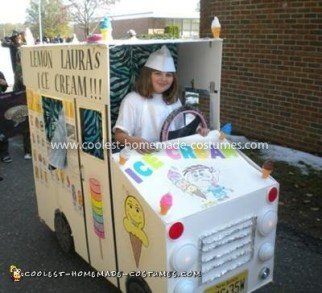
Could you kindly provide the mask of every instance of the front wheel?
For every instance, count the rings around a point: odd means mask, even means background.
[[[140,277],[131,277],[127,279],[126,284],[126,292],[129,293],[153,293],[144,279]]]
[[[55,232],[59,245],[64,252],[66,253],[70,253],[74,251],[74,243],[70,226],[64,214],[58,211],[55,214],[55,218],[54,222]]]

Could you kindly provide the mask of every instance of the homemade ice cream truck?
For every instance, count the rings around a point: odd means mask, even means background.
[[[87,43],[26,46],[22,48],[23,75],[26,86],[32,147],[33,167],[39,216],[56,234],[60,245],[65,252],[74,250],[94,268],[124,292],[250,292],[272,281],[279,186],[272,177],[263,178],[260,168],[219,135],[219,109],[222,48],[222,39],[141,41],[135,40],[114,41],[108,44]],[[139,71],[149,55],[164,44],[168,46],[175,60],[180,88],[182,93],[188,88],[207,94],[206,102],[210,111],[208,118],[211,131],[205,138],[197,134],[182,137],[167,136],[173,139],[166,141],[151,154],[139,154],[135,149],[116,150],[112,134],[112,128],[117,117],[121,100],[130,91]],[[185,112],[185,108],[181,114],[187,122],[194,121],[193,115]]]

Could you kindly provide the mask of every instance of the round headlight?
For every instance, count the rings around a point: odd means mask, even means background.
[[[260,248],[258,254],[258,256],[261,261],[266,261],[270,259],[274,256],[274,245],[270,243],[264,243]]]
[[[192,244],[185,244],[179,248],[174,250],[172,254],[172,265],[175,270],[179,272],[182,272],[190,270],[193,265],[197,262],[198,252],[197,248]]]
[[[277,222],[277,213],[274,211],[267,211],[266,213],[259,217],[258,222],[258,228],[260,233],[264,236],[268,235],[268,234],[276,228]]]
[[[188,280],[183,280],[179,281],[174,290],[174,293],[194,293],[196,291],[196,287],[193,282],[194,281]]]

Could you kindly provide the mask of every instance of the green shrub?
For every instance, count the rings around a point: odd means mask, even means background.
[[[169,34],[173,36],[175,38],[179,38],[179,27],[175,25],[169,25],[171,26],[166,26],[164,32],[166,33],[164,34]]]
[[[166,33],[164,34],[143,34],[138,36],[139,39],[175,39],[179,37],[174,36],[171,34]]]

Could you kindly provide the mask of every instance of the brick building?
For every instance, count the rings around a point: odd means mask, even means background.
[[[195,12],[187,14],[181,13],[173,14],[171,15],[163,13],[159,13],[152,11],[146,11],[146,12],[123,14],[118,14],[110,15],[110,17],[113,29],[113,39],[121,39],[128,38],[127,32],[131,29],[135,30],[138,36],[145,34],[164,33],[164,27],[171,25],[176,25],[179,29],[180,38],[199,38],[199,13]],[[75,25],[74,30],[79,40],[82,41],[85,39],[84,31],[77,25]],[[99,20],[91,25],[91,31],[94,33],[99,33]]]
[[[137,13],[122,15],[113,15],[111,16],[113,28],[113,38],[126,38],[128,34],[126,34],[129,29],[132,29],[136,31],[137,35],[159,33],[163,33],[165,27],[171,25],[175,25],[179,27],[180,37],[186,38],[191,37],[199,37],[199,13],[195,13],[187,15],[174,15],[170,16],[166,14],[162,14],[150,11],[152,12]]]
[[[216,0],[201,0],[200,7],[200,37],[211,37],[210,25],[214,15],[219,17],[222,27],[221,36],[224,40],[221,94],[221,122],[232,122],[234,131],[259,140],[278,144],[314,153],[322,154],[322,0],[294,0],[290,1],[270,0],[232,0],[228,1]]]

